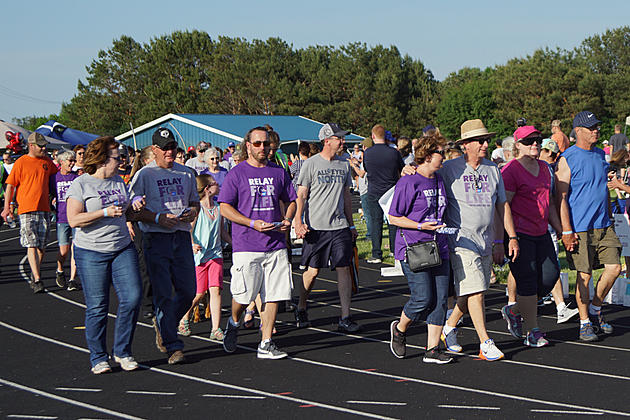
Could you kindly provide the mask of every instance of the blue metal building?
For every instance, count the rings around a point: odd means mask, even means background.
[[[116,136],[117,140],[136,149],[140,149],[152,143],[152,135],[158,127],[165,127],[170,129],[174,134],[180,146],[185,150],[190,146],[194,146],[200,141],[208,142],[224,150],[230,142],[240,143],[248,130],[254,127],[269,124],[280,136],[282,149],[287,153],[295,151],[298,141],[318,141],[318,132],[324,124],[301,116],[265,115],[227,115],[205,114],[168,114],[127,132]],[[363,137],[350,133],[345,139],[349,144],[363,140]]]

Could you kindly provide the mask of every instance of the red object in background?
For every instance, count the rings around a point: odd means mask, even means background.
[[[9,143],[6,148],[11,151],[15,153],[21,153],[23,149],[22,147],[23,137],[19,132],[15,133],[11,131],[7,131],[5,134],[6,139]]]

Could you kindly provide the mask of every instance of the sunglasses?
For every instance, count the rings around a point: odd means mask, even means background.
[[[443,157],[445,157],[445,151],[443,150],[435,150],[430,153],[432,154],[438,154],[442,156]]]
[[[266,147],[270,147],[271,144],[270,141],[252,141],[251,143],[254,147],[258,147],[262,146]]]
[[[481,139],[476,139],[470,140],[466,143],[480,143],[478,144],[482,145],[487,142],[489,142],[489,139],[485,138]]]
[[[212,157],[208,158],[210,160],[215,161],[213,160],[218,160],[218,158],[216,157]]]
[[[541,137],[530,137],[523,139],[519,140],[519,143],[526,146],[530,146],[536,143],[539,145],[541,145],[543,141],[543,138]]]
[[[122,160],[121,156],[115,156],[117,157],[111,156],[110,157],[110,158],[120,163]]]
[[[169,145],[162,147],[156,145],[156,147],[163,151],[168,151],[177,149],[177,144],[172,144],[170,145]]]
[[[76,162],[76,159],[68,159],[68,162]]]
[[[587,127],[582,127],[588,129],[590,131],[600,131],[600,126],[598,125],[593,125],[595,126]]]
[[[207,148],[201,148],[203,149],[199,149],[198,152],[199,153],[205,153],[207,150]]]

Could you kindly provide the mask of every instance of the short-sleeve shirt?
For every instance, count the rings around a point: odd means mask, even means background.
[[[441,224],[446,207],[446,191],[441,176],[437,175],[433,178],[427,178],[417,173],[412,175],[402,177],[395,186],[393,199],[389,212],[391,216],[408,218],[419,223],[435,221]],[[405,253],[406,243],[410,245],[414,243],[433,240],[434,236],[432,232],[415,229],[407,229],[399,228],[395,244],[394,257],[398,260],[405,260]],[[435,234],[439,249],[440,255],[443,259],[447,259],[449,255],[446,234]],[[404,239],[400,236],[401,231],[404,235]],[[437,206],[437,219],[436,216],[436,204]]]
[[[205,162],[201,161],[199,161],[197,157],[194,157],[189,159],[185,162],[185,166],[194,169],[197,174],[199,174],[204,170],[208,168],[208,166]]]
[[[612,147],[612,152],[613,154],[618,151],[621,150],[625,149],[625,148],[629,141],[627,137],[622,133],[617,133],[612,135],[609,141],[609,143]]]
[[[400,173],[404,165],[401,155],[395,148],[390,147],[386,144],[376,144],[364,151],[364,167],[367,172],[368,182],[368,194],[379,197],[394,186],[400,177]]]
[[[508,163],[501,169],[505,190],[514,193],[511,203],[511,211],[515,228],[517,232],[533,236],[540,236],[546,234],[548,226],[549,212],[549,201],[551,185],[551,176],[547,162],[538,160],[539,172],[537,176],[532,175],[518,160],[514,159]]]
[[[311,157],[304,162],[298,180],[298,184],[309,188],[309,195],[306,204],[305,222],[314,230],[336,230],[345,228],[349,226],[344,210],[344,190],[351,187],[352,183],[349,162],[341,160],[336,155],[329,161],[318,154]]]
[[[50,177],[55,175],[58,171],[52,160],[48,157],[40,158],[32,157],[28,155],[24,155],[16,161],[6,182],[17,188],[16,200],[18,203],[18,214],[39,211],[50,211],[49,196]]]
[[[230,205],[243,215],[253,220],[262,220],[269,223],[282,221],[284,216],[280,205],[280,200],[287,204],[296,200],[296,194],[287,171],[275,164],[270,162],[265,166],[260,168],[250,165],[247,161],[243,161],[229,171],[225,179],[218,198],[219,203],[225,203]],[[236,223],[232,223],[232,246],[234,252],[266,252],[286,248],[285,233],[278,231],[259,232],[255,229]]]
[[[51,177],[51,191],[56,195],[57,219],[57,223],[68,223],[67,216],[67,192],[71,184],[79,176],[75,173],[71,172],[65,175],[64,175],[59,172],[53,177]]]
[[[569,139],[562,131],[558,131],[551,136],[551,139],[555,141],[557,144],[559,148],[560,152],[564,152],[569,146],[570,148],[570,143]]]
[[[130,189],[133,196],[145,196],[147,210],[157,213],[168,213],[176,215],[180,214],[193,203],[199,203],[199,198],[196,188],[196,182],[195,177],[189,169],[175,162],[171,168],[165,168],[159,167],[154,160],[136,173],[130,185]],[[167,228],[154,223],[139,222],[139,226],[143,232],[172,233],[179,230],[184,231],[191,231],[191,224],[179,221],[173,228]]]
[[[207,168],[199,173],[200,174],[206,174],[211,175],[214,179],[219,185],[221,187],[226,176],[228,172],[229,171],[219,165],[218,172],[212,172]]]
[[[439,172],[443,176],[447,197],[447,207],[445,219],[447,226],[459,228],[458,234],[448,235],[449,248],[453,251],[457,251],[457,248],[466,248],[482,256],[486,256],[492,254],[493,226],[496,205],[504,203],[506,199],[505,191],[502,177],[497,166],[487,159],[483,159],[478,168],[474,170],[465,160],[465,155],[445,162]]]
[[[83,204],[85,212],[92,212],[114,205],[121,206],[124,214],[130,203],[130,197],[126,185],[121,177],[117,175],[106,179],[99,179],[86,173],[80,176],[73,181],[67,192],[67,198],[76,200]],[[120,217],[104,217],[99,219],[87,226],[76,228],[76,234],[73,240],[74,245],[80,248],[92,250],[98,252],[116,252],[130,244],[131,240],[126,224],[126,219],[124,215]]]

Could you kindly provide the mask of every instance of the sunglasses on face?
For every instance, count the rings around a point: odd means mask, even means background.
[[[543,139],[542,137],[529,137],[524,139],[519,140],[519,141],[522,145],[529,146],[534,145],[532,144],[536,143],[541,146]]]
[[[214,161],[214,160],[218,160],[218,157],[211,157],[207,159],[211,160]]]
[[[263,146],[266,147],[270,147],[271,144],[270,141],[252,141],[251,144],[255,147],[259,147]]]
[[[589,130],[590,131],[600,131],[600,126],[596,125],[589,127],[583,127]]]
[[[76,162],[76,159],[68,159],[67,161],[72,163]]]
[[[198,152],[199,153],[205,153],[207,150],[207,148],[201,148],[203,149],[199,149]]]
[[[156,147],[161,150],[164,151],[168,151],[177,149],[177,145],[175,144],[171,144],[173,145],[168,145],[163,147],[157,146]]]
[[[479,145],[483,145],[484,143],[489,142],[489,140],[485,138],[483,139],[476,139],[468,141],[468,143],[478,143]]]
[[[435,150],[430,153],[432,154],[438,154],[442,156],[443,157],[445,157],[445,151],[443,150]]]

